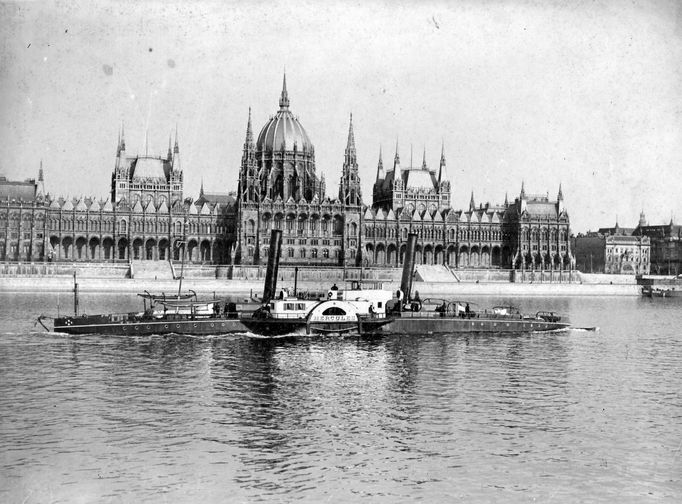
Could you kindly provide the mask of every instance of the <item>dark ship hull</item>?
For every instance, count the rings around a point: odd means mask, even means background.
[[[219,335],[235,333],[244,333],[249,330],[236,318],[197,318],[193,319],[169,316],[164,318],[150,318],[140,317],[134,314],[125,314],[121,315],[97,315],[73,317],[59,317],[54,319],[54,331],[74,335],[92,334],[115,335],[153,335],[174,334],[197,335]]]
[[[308,321],[304,319],[248,318],[242,318],[241,322],[253,333],[265,337],[291,336],[302,335],[347,334],[361,334],[376,333],[384,326],[391,323],[391,318],[363,318],[353,321]]]

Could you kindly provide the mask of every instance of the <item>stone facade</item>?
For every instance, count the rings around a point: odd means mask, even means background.
[[[42,167],[39,176],[39,184],[29,180],[25,184],[33,185],[33,192],[17,191],[16,183],[0,182],[2,201],[0,208],[0,261],[87,261],[126,262],[134,259],[155,260],[180,259],[182,246],[186,246],[186,260],[190,262],[223,263],[227,262],[231,245],[229,238],[234,231],[235,209],[234,201],[213,201],[202,194],[196,202],[182,200],[182,172],[179,168],[179,148],[176,140],[174,155],[165,158],[145,156],[125,156],[125,139],[120,135],[110,197],[105,200],[90,198],[58,198],[44,194]],[[155,177],[148,170],[150,162],[162,175]]]
[[[523,183],[518,197],[501,205],[475,204],[473,192],[468,210],[453,210],[444,148],[436,171],[428,168],[425,152],[421,166],[401,167],[397,146],[392,167],[385,171],[380,151],[371,205],[363,204],[352,118],[350,122],[338,197],[327,197],[324,175],[317,172],[314,146],[299,120],[291,112],[285,76],[277,113],[267,121],[254,141],[250,109],[236,194],[201,192],[197,201],[183,198],[183,173],[177,135],[165,156],[143,155],[129,155],[122,129],[119,135],[109,197],[101,201],[94,198],[56,198],[44,192],[42,167],[38,182],[0,182],[0,261],[117,261],[179,259],[183,242],[188,262],[219,264],[261,264],[267,261],[271,228],[283,229],[282,263],[292,265],[354,265],[401,266],[408,233],[418,232],[417,264],[445,264],[452,268],[509,269],[558,272],[572,269],[575,263],[569,239],[570,225],[560,186],[556,200],[546,195],[526,195]]]
[[[267,261],[270,235],[272,228],[283,229],[282,262],[288,264],[343,264],[354,265],[358,258],[361,206],[361,195],[352,124],[351,120],[338,199],[325,196],[325,180],[316,171],[314,147],[302,125],[289,109],[289,101],[285,77],[279,103],[280,109],[262,128],[257,141],[253,140],[250,111],[240,170],[237,204],[236,241],[234,260],[235,264],[260,264]]]

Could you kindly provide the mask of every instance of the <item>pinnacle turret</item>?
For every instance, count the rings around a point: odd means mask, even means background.
[[[439,185],[447,181],[447,175],[446,162],[444,154],[444,143],[443,141],[441,152],[438,180]]]
[[[253,144],[253,135],[252,126],[251,111],[251,107],[249,107],[248,118],[246,135],[245,140],[245,147],[254,145]]]
[[[356,161],[356,152],[353,127],[353,123],[352,112],[350,115],[349,129],[348,134],[347,145],[345,151],[345,158],[346,164],[354,164]]]

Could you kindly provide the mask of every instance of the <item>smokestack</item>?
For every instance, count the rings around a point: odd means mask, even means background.
[[[270,245],[265,282],[264,286],[263,303],[267,303],[275,296],[277,283],[278,269],[282,238],[282,231],[274,228],[271,232]]]
[[[415,258],[417,235],[416,233],[409,233],[404,261],[401,285],[401,290],[405,296],[404,300],[406,301],[410,299]]]

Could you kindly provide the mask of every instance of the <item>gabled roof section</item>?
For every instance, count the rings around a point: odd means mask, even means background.
[[[203,215],[210,215],[211,213],[210,209],[207,203],[204,203],[201,208],[200,214]]]
[[[89,211],[94,212],[100,211],[101,208],[99,203],[95,198],[89,208]]]
[[[374,220],[375,216],[371,209],[368,207],[365,212],[363,218],[363,219],[368,220]]]
[[[66,200],[63,206],[62,205],[62,210],[70,211],[74,209],[74,206],[71,200],[72,199],[66,199]]]
[[[132,211],[135,212],[139,213],[143,212],[143,208],[140,201],[138,199],[133,207]]]

